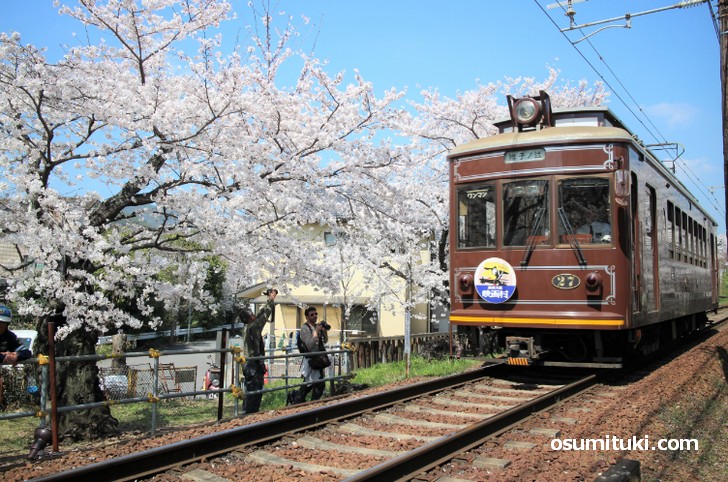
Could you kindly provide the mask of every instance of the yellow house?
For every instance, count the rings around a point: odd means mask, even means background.
[[[269,335],[270,329],[274,331],[274,343],[278,346],[286,343],[286,339],[295,344],[292,338],[305,321],[304,310],[311,305],[319,311],[319,321],[324,320],[330,324],[329,341],[333,343],[355,337],[390,337],[401,336],[405,334],[407,316],[403,304],[393,303],[367,308],[368,302],[373,294],[366,286],[360,273],[353,270],[345,290],[344,288],[330,296],[325,294],[319,287],[309,285],[294,287],[278,287],[279,293],[276,299],[276,308],[273,322],[267,325],[264,334]],[[430,303],[418,303],[412,311],[410,318],[410,334],[420,334],[435,331],[448,332],[447,318],[446,314],[431,312]],[[322,227],[305,229],[311,239],[311,249],[335,249],[337,241],[330,231]],[[258,284],[238,292],[238,298],[246,300],[257,309],[267,298],[262,293],[266,288],[266,284]],[[399,299],[406,299],[407,285],[402,279],[396,295]],[[429,261],[430,251],[422,250],[418,254],[423,261]],[[350,307],[348,316],[345,320],[346,306]]]

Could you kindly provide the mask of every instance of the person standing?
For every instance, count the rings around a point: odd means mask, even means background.
[[[301,348],[305,348],[305,352],[316,352],[325,350],[324,346],[328,341],[328,329],[331,327],[325,321],[317,323],[318,314],[316,308],[312,307],[308,307],[305,311],[305,322],[300,330]],[[325,382],[319,380],[325,379],[324,369],[313,369],[309,364],[309,358],[304,356],[301,368],[301,374],[307,384],[288,394],[287,405],[300,403],[304,402],[309,392],[312,391],[311,401],[317,400],[322,397],[325,387]]]
[[[11,364],[14,366],[19,362],[30,358],[32,354],[30,350],[23,348],[16,335],[8,327],[12,319],[12,311],[6,306],[0,304],[0,363],[5,364]]]
[[[275,309],[274,301],[278,293],[274,288],[266,291],[268,298],[266,305],[261,308],[256,316],[252,311],[245,309],[241,321],[246,322],[243,331],[243,354],[246,360],[243,370],[245,393],[243,408],[244,414],[254,413],[259,411],[262,397],[262,393],[249,393],[262,390],[264,385],[264,378],[266,370],[264,360],[260,359],[250,360],[249,357],[261,357],[265,355],[265,348],[262,331]]]

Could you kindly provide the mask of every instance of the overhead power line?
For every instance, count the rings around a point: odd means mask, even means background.
[[[610,27],[605,27],[589,34],[584,33],[583,28],[626,19],[627,25],[615,25],[615,27],[631,28],[631,18],[678,8],[684,8],[693,7],[705,3],[709,5],[714,26],[718,35],[716,19],[710,0],[694,0],[684,1],[674,5],[637,13],[579,25],[575,25],[574,19],[575,13],[571,5],[585,0],[562,0],[547,6],[547,8],[561,8],[570,20],[570,26],[566,28],[561,28],[554,19],[537,0],[533,0],[551,22],[589,66],[651,137],[661,144],[672,144],[665,137],[636,100],[629,90],[589,38],[599,32]],[[712,205],[715,210],[725,216],[725,209],[721,208],[714,195],[702,181],[696,176],[685,162],[680,162],[680,167],[686,176]],[[617,90],[612,84],[596,67],[576,44],[586,41],[600,61],[607,70],[621,90]],[[584,36],[580,40],[572,41],[565,33],[577,30]],[[675,169],[678,165],[678,159],[682,154],[670,159]],[[627,102],[624,97],[628,98],[631,103]]]

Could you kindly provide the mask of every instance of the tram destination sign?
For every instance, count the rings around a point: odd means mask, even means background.
[[[506,163],[526,162],[544,160],[545,158],[545,149],[541,148],[537,148],[533,149],[530,149],[506,152],[504,158]]]

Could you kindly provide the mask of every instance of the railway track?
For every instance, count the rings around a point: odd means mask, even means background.
[[[543,394],[522,402],[514,406],[431,442],[400,456],[350,477],[346,481],[403,480],[411,479],[419,474],[459,457],[467,451],[482,444],[491,437],[519,424],[534,413],[545,409],[561,401],[584,391],[596,383],[597,377],[594,373],[562,384],[551,380],[552,385]],[[468,460],[477,466],[494,468],[507,466],[509,460],[490,457]],[[471,398],[479,395],[480,387],[473,385],[465,396]],[[505,384],[498,393],[508,393],[514,389],[508,387],[509,381],[497,379]],[[541,388],[547,387],[542,381],[537,386],[530,381],[516,382]],[[557,434],[544,427],[540,435],[553,436]],[[526,449],[529,442],[515,443]],[[500,395],[494,397],[508,398]]]
[[[67,471],[32,479],[38,481],[63,480],[141,480],[160,474],[156,480],[205,479],[210,475],[207,471],[225,467],[232,473],[254,469],[262,471],[293,470],[317,474],[312,480],[436,480],[444,469],[457,473],[453,466],[462,466],[471,471],[480,468],[500,470],[508,466],[510,453],[534,444],[543,444],[560,436],[558,430],[569,426],[568,415],[557,421],[542,412],[519,428],[520,420],[583,390],[595,382],[593,376],[556,379],[554,373],[518,370],[519,378],[508,367],[496,365],[470,372],[369,396],[346,400],[261,422]],[[728,310],[723,308],[710,316],[712,330],[723,330]],[[614,383],[608,383],[614,395],[621,396]],[[324,463],[320,459],[320,453],[328,454]],[[539,378],[523,378],[527,372]],[[227,479],[217,471],[218,481]],[[692,340],[698,343],[707,333]],[[580,396],[576,404],[584,404]]]
[[[718,330],[722,330],[726,328],[728,319],[728,305],[722,305],[714,312],[709,312],[708,315],[709,322],[712,324],[712,327]]]
[[[516,376],[505,365],[491,365],[474,371],[417,384],[386,392],[347,400],[198,438],[34,479],[34,481],[55,481],[142,480],[167,471],[171,478],[178,479],[185,475],[192,480],[206,478],[196,463],[215,460],[215,465],[224,465],[232,472],[243,470],[252,477],[251,467],[287,467],[295,470],[331,474],[330,480],[393,480],[410,478],[452,458],[535,413],[576,394],[597,382],[595,375],[535,379]],[[312,454],[321,454],[322,450],[335,456],[313,462]],[[382,446],[373,449],[366,447],[375,438]]]

